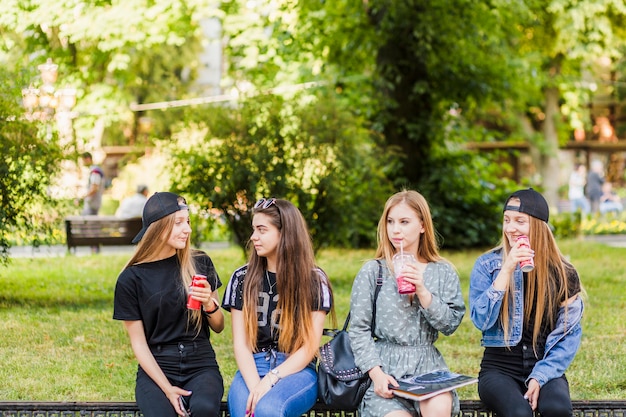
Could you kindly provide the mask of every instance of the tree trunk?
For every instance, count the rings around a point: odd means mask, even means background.
[[[544,90],[545,106],[545,119],[543,125],[543,134],[545,141],[545,145],[540,160],[540,165],[539,169],[542,179],[542,183],[544,190],[543,194],[551,208],[558,206],[558,201],[559,197],[558,193],[560,173],[560,169],[558,159],[558,150],[559,148],[557,126],[557,119],[560,115],[558,103],[559,97],[559,91],[557,87],[548,87]]]

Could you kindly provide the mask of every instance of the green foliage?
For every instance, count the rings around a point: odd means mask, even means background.
[[[446,128],[442,130],[442,139],[433,138],[435,143],[427,159],[430,167],[416,187],[429,201],[436,228],[441,237],[442,247],[450,249],[494,246],[501,236],[502,205],[508,195],[518,187],[508,178],[511,168],[508,163],[502,161],[499,153],[480,153],[468,150],[462,145],[467,142],[482,139],[485,133],[482,129],[469,126],[463,118],[449,114],[446,118]]]
[[[200,126],[205,133],[193,135],[188,131],[182,131],[176,146],[171,146],[172,166],[177,175],[173,180],[174,188],[202,207],[215,208],[221,211],[237,242],[243,246],[247,243],[250,232],[252,204],[259,198],[273,196],[290,200],[300,209],[308,223],[316,247],[329,246],[370,246],[375,240],[375,226],[383,203],[390,190],[384,179],[385,157],[370,139],[366,130],[360,127],[361,122],[352,115],[338,107],[332,97],[317,97],[295,98],[289,101],[277,96],[267,95],[246,100],[236,108],[217,108],[202,117],[207,121]]]
[[[30,122],[25,119],[23,110],[15,98],[20,97],[19,82],[15,82],[19,77],[0,66],[0,154],[2,158],[0,162],[0,263],[6,262],[8,249],[16,239],[16,234],[22,234],[25,242],[36,246],[48,242],[40,236],[52,236],[53,224],[59,217],[59,203],[49,195],[49,187],[54,176],[58,172],[63,153],[57,137],[50,122]],[[28,235],[34,236],[29,240]]]
[[[436,228],[442,239],[442,248],[457,249],[475,247],[487,247],[495,245],[501,237],[502,204],[515,187],[511,181],[499,176],[501,170],[489,160],[479,155],[464,151],[446,153],[432,159],[433,167],[424,179],[419,188],[429,202]],[[454,174],[450,173],[449,167],[454,167]]]
[[[112,132],[122,132],[125,145],[139,140],[138,118],[147,114],[143,112],[133,113],[129,108],[129,104],[171,100],[184,98],[200,66],[199,55],[203,33],[200,26],[201,19],[213,16],[217,9],[207,0],[161,0],[157,2],[147,2],[140,0],[118,1],[101,1],[80,3],[43,0],[27,3],[9,0],[3,3],[3,11],[0,22],[3,38],[0,42],[0,62],[18,62],[24,68],[34,67],[50,56],[59,66],[59,74],[63,74],[63,82],[78,90],[78,101],[75,110],[82,115],[73,123],[79,138],[93,137],[94,123],[103,128],[113,125]],[[166,138],[169,134],[169,127],[178,117],[177,111],[149,113],[154,121],[153,133]],[[118,144],[119,138],[105,138],[105,143]]]
[[[560,239],[563,238],[575,238],[581,236],[582,230],[582,215],[580,211],[571,213],[571,212],[551,214],[550,219],[550,224],[553,228],[553,232],[556,238]]]

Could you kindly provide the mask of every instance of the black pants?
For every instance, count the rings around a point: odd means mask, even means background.
[[[512,376],[495,370],[480,371],[478,386],[479,396],[484,405],[500,417],[533,417],[533,412],[528,401],[522,397],[527,390],[524,382],[525,378]],[[569,390],[569,385],[566,378],[563,376],[548,382],[540,389],[537,408],[542,417],[571,417],[573,413]]]
[[[214,355],[210,345],[200,345],[193,343],[180,343],[176,345],[160,346],[151,349],[157,362],[167,377],[171,384],[193,392],[189,399],[189,406],[192,416],[205,417],[215,417],[220,415],[220,405],[224,390],[222,377],[214,357],[209,357],[208,352]],[[145,417],[176,417],[177,415],[174,408],[165,394],[140,366],[137,373],[135,394],[137,404]]]

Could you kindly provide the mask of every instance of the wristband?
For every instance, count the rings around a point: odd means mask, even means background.
[[[210,315],[218,311],[220,308],[221,307],[219,302],[214,298],[211,298],[211,299],[214,303],[216,306],[213,310],[209,311],[205,311],[205,314]]]

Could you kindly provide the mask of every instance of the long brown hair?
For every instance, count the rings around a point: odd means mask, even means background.
[[[533,323],[533,348],[536,352],[537,342],[542,326],[547,326],[551,330],[555,327],[558,310],[562,302],[566,300],[571,296],[568,290],[568,269],[573,268],[561,253],[548,224],[541,220],[529,215],[530,220],[529,241],[535,253],[534,258],[534,269],[527,273],[527,284],[524,293],[524,323]],[[513,274],[510,283],[505,292],[500,317],[506,340],[510,331],[509,327],[510,313],[513,300]],[[511,249],[511,246],[503,228],[502,245],[502,252],[503,263]]]
[[[423,224],[424,232],[420,235],[417,256],[427,262],[434,262],[444,260],[440,255],[430,210],[429,206],[425,198],[419,192],[412,190],[403,190],[389,197],[386,203],[382,214],[379,220],[377,237],[378,245],[375,255],[377,259],[385,259],[392,271],[392,258],[396,250],[389,239],[387,228],[387,218],[391,209],[399,204],[404,203],[416,212],[417,215]]]
[[[261,213],[267,216],[271,224],[279,230],[279,242],[277,248],[277,290],[279,295],[277,308],[280,312],[280,333],[278,341],[278,348],[280,352],[292,353],[306,344],[307,340],[317,337],[314,332],[311,316],[313,309],[313,300],[322,300],[320,280],[324,280],[331,292],[330,282],[324,273],[316,266],[312,242],[306,223],[299,210],[289,201],[276,199],[267,209],[261,207],[254,209],[253,215]],[[246,333],[251,347],[255,350],[258,330],[257,313],[257,301],[267,267],[267,258],[258,256],[255,250],[251,250],[243,290],[243,311]]]
[[[137,247],[133,255],[127,263],[124,268],[135,265],[148,262],[156,261],[155,254],[158,254],[166,248],[168,240],[175,223],[176,212],[151,223],[144,235],[138,243]],[[196,272],[192,251],[190,247],[190,239],[187,239],[186,246],[182,249],[176,249],[176,254],[180,267],[180,273],[179,275],[181,291],[185,294],[185,299],[193,276]],[[193,324],[199,334],[202,324],[202,314],[200,310],[189,310],[188,324]]]

